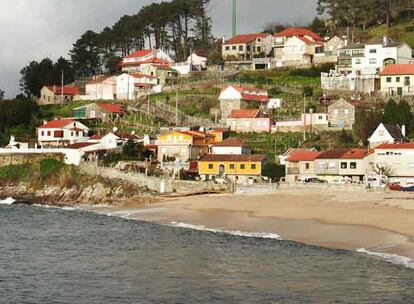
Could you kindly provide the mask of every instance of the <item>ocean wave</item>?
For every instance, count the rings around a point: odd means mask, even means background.
[[[0,200],[0,205],[11,205],[17,201],[10,197],[7,198],[3,200]]]
[[[404,266],[408,268],[414,269],[414,261],[411,259],[407,257],[401,256],[396,254],[386,253],[375,252],[362,248],[356,250],[357,253],[367,254],[368,255],[377,257],[388,262],[396,265],[400,265]]]
[[[151,209],[132,210],[125,210],[117,211],[106,213],[107,216],[114,217],[118,217],[126,219],[131,219],[131,217],[138,214],[149,213],[154,213],[162,211],[166,209],[167,208],[149,208]]]
[[[184,223],[176,222],[171,222],[171,225],[175,227],[196,230],[201,231],[205,231],[215,233],[219,233],[228,234],[236,236],[245,237],[261,238],[270,239],[274,239],[281,240],[280,236],[274,233],[270,233],[250,232],[237,231],[227,230],[213,229],[205,227],[206,226],[188,224]]]

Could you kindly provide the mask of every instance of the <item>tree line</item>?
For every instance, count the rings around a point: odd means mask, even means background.
[[[70,61],[60,58],[55,64],[48,58],[39,61],[33,61],[21,70],[20,88],[28,96],[39,96],[42,85],[53,84],[61,84],[61,70],[65,72],[65,84],[72,82],[76,79],[89,77],[104,72],[113,73],[119,70],[119,65],[121,58],[126,56],[138,49],[151,48],[160,48],[173,55],[177,61],[185,60],[189,55],[191,50],[202,50],[207,52],[215,46],[212,31],[211,19],[208,15],[208,7],[211,0],[173,0],[168,2],[154,3],[142,7],[136,14],[123,16],[111,27],[105,27],[100,33],[88,30],[74,43],[69,53]]]
[[[5,133],[6,133],[9,128],[15,127],[21,125],[29,125],[32,119],[36,118],[39,112],[38,106],[33,100],[22,95],[18,95],[16,98],[9,100],[2,100],[0,103],[0,136]]]

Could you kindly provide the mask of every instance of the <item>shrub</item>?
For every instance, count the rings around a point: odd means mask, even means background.
[[[51,175],[54,172],[61,167],[61,162],[55,159],[42,159],[40,163],[40,176],[42,179],[47,177]]]

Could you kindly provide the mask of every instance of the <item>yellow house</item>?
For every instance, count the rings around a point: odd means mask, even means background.
[[[386,66],[381,73],[381,91],[383,95],[392,96],[414,96],[414,64],[392,64]]]
[[[206,133],[195,131],[173,131],[168,133],[160,135],[157,141],[158,149],[158,161],[162,162],[168,159],[172,159],[177,160],[184,162],[191,160],[197,159],[204,155],[208,152],[208,143],[210,136]]]
[[[242,184],[253,183],[258,180],[259,180],[262,174],[262,170],[265,159],[265,155],[214,155],[210,154],[203,157],[198,163],[199,174],[203,180],[213,180],[217,178],[227,178],[236,183]]]

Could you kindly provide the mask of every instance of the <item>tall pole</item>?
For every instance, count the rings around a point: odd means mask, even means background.
[[[178,91],[177,89],[176,96],[176,110],[175,108],[176,116],[175,118],[176,122],[176,126],[178,126],[179,122],[178,106],[179,101],[177,100],[179,99],[178,96]]]
[[[237,0],[233,0],[233,6],[232,25],[232,37],[235,37],[237,34]]]
[[[306,96],[304,93],[303,106],[303,114],[304,120],[303,137],[303,141],[306,141]]]
[[[64,72],[62,69],[61,74],[61,103],[63,106],[64,100]]]

